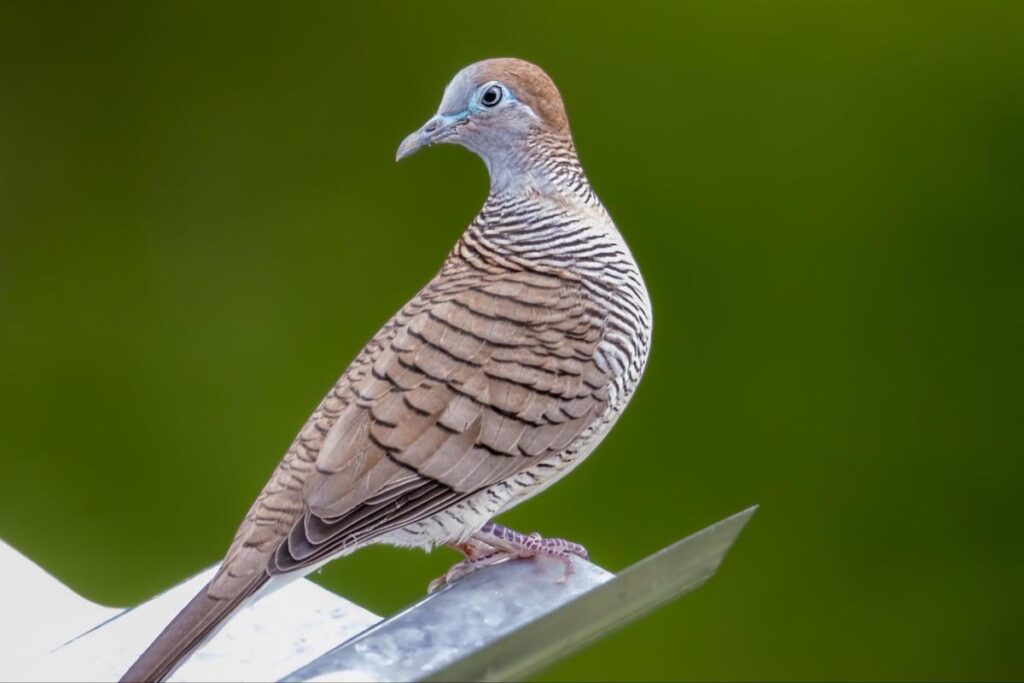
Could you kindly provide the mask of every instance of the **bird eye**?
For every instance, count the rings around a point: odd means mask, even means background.
[[[481,104],[486,107],[491,108],[500,103],[503,98],[503,90],[501,86],[496,84],[488,87],[484,90],[480,98]]]

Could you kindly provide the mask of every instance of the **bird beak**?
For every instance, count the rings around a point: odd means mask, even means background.
[[[466,120],[468,112],[451,115],[437,115],[432,118],[418,130],[407,136],[399,146],[396,156],[396,161],[400,161],[424,147],[440,142],[453,135],[460,124]]]

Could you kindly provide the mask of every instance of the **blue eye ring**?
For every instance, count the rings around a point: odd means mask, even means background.
[[[479,101],[482,106],[486,108],[492,108],[501,103],[504,98],[504,88],[498,84],[492,84],[485,87],[480,94]]]

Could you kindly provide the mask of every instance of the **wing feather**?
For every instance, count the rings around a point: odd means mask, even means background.
[[[573,282],[547,275],[516,273],[485,283],[436,292],[410,305],[388,342],[380,347],[367,373],[352,382],[353,400],[345,405],[327,430],[312,473],[305,484],[305,512],[276,551],[270,571],[276,573],[307,566],[351,546],[425,518],[481,490],[509,478],[571,445],[606,408],[608,376],[594,362],[602,319]]]

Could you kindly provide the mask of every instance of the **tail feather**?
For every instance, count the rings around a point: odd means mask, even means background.
[[[145,683],[163,681],[195,650],[207,640],[237,607],[262,587],[271,578],[264,573],[260,573],[231,598],[219,599],[211,597],[208,591],[210,584],[206,585],[169,624],[120,679],[122,683]]]

